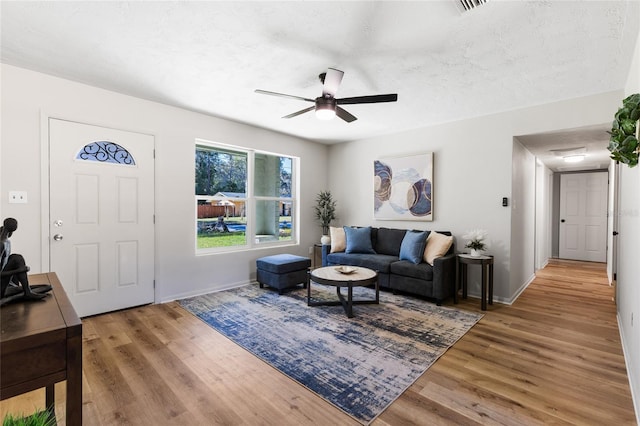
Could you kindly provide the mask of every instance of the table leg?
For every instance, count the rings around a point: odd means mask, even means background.
[[[55,416],[55,383],[54,383],[47,385],[45,388],[45,404],[46,410],[48,410],[54,418]]]
[[[350,284],[348,287],[347,309],[347,315],[349,318],[353,318],[353,288]]]
[[[489,292],[488,296],[489,300],[489,304],[492,305],[493,303],[493,264],[492,262],[489,266]]]
[[[484,265],[481,265],[482,280],[481,299],[481,309],[486,311],[487,307],[486,301],[487,297],[487,272]]]
[[[81,334],[67,339],[67,349],[66,398],[66,425],[73,426],[81,426],[83,417],[82,408],[82,335]]]
[[[467,298],[467,265],[462,263],[461,268],[462,292],[463,290],[462,298],[465,299]]]
[[[307,302],[308,306],[311,306],[311,290],[310,281],[311,283],[310,276],[310,271],[308,271],[307,276]]]
[[[458,304],[458,292],[460,276],[459,270],[460,268],[460,264],[459,259],[456,255],[456,261],[455,274],[454,285],[453,298],[454,304]]]

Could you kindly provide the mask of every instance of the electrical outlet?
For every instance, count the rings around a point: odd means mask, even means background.
[[[9,191],[9,203],[27,203],[27,192],[25,191]]]
[[[309,247],[308,253],[311,255],[313,254],[313,247]]]

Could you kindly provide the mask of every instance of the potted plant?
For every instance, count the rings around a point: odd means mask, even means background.
[[[332,198],[330,191],[321,191],[317,196],[315,210],[316,218],[322,227],[322,236],[321,242],[327,245],[330,241],[328,234],[329,234],[329,226],[332,220],[336,218],[335,212],[336,208],[336,203]]]
[[[486,246],[484,240],[487,235],[487,231],[478,229],[467,232],[464,236],[462,237],[468,241],[464,248],[470,248],[470,256],[479,256],[482,254],[480,252],[485,250]]]
[[[3,422],[3,426],[56,426],[56,421],[55,416],[51,414],[51,412],[47,410],[38,410],[33,415],[27,416],[21,415],[15,416],[9,413],[5,415]]]
[[[611,158],[631,167],[635,167],[638,163],[638,158],[640,153],[638,139],[638,132],[639,128],[638,124],[640,117],[640,94],[633,94],[623,100],[623,107],[616,112],[614,120],[612,124],[612,130],[608,133],[611,135],[608,149],[611,153]]]

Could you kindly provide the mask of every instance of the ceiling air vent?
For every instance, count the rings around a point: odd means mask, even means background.
[[[458,9],[462,12],[468,11],[476,8],[488,2],[488,0],[454,0]]]

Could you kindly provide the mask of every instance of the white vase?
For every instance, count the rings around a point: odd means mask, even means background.
[[[320,241],[322,245],[329,245],[331,243],[331,239],[329,235],[323,235]]]
[[[470,256],[477,257],[481,256],[482,255],[480,250],[474,249],[470,249]]]

